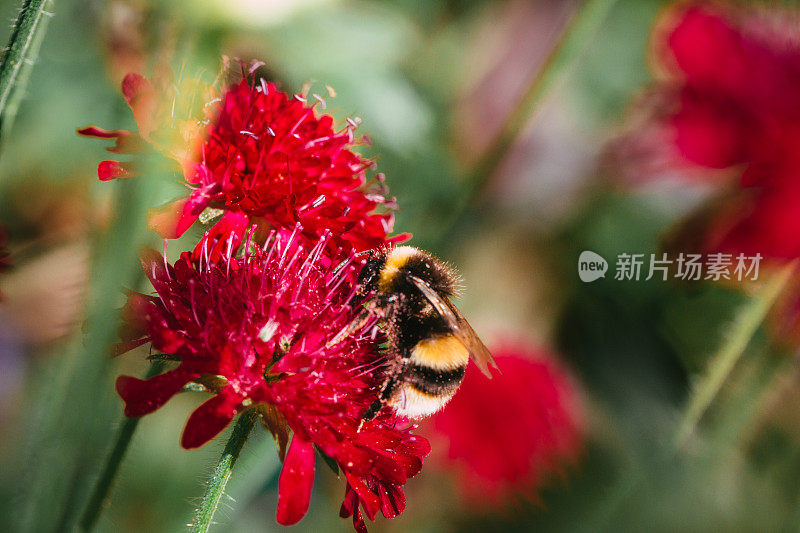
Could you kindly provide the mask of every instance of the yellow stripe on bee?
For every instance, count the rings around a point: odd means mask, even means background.
[[[381,271],[379,282],[379,288],[383,291],[390,291],[392,282],[400,270],[411,258],[419,253],[418,249],[408,246],[400,246],[391,250],[386,259],[385,265]]]
[[[452,370],[467,365],[469,358],[469,351],[456,337],[449,335],[422,340],[413,347],[411,354],[411,362],[419,365],[437,370]]]

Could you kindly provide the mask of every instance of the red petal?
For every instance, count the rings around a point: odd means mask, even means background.
[[[668,37],[668,44],[680,69],[685,73],[691,83],[707,84],[717,87],[721,86],[735,89],[747,87],[753,80],[747,80],[747,45],[737,30],[722,17],[697,6],[686,11],[679,23]]]
[[[396,245],[404,243],[410,240],[414,235],[408,232],[404,232],[388,238],[386,240],[387,243],[395,244]]]
[[[198,244],[195,248],[192,255],[192,259],[196,261],[202,256],[207,255],[209,263],[215,263],[229,250],[235,250],[240,244],[242,240],[249,222],[248,216],[243,213],[239,212],[228,211],[222,217],[212,228]]]
[[[164,282],[168,282],[170,279],[168,271],[167,271],[164,257],[154,249],[147,247],[140,253],[140,258],[144,272],[150,281],[154,283],[158,281]]]
[[[108,130],[92,125],[76,130],[79,135],[96,138],[107,139],[115,139],[124,135],[130,134],[131,132],[127,130]]]
[[[357,495],[348,482],[345,486],[345,493],[341,507],[339,516],[342,518],[346,518],[352,515],[354,511],[357,507],[359,503]]]
[[[90,126],[77,130],[78,134],[83,136],[104,139],[116,139],[115,145],[111,147],[107,147],[106,150],[113,153],[134,153],[140,151],[142,147],[141,137],[137,134],[128,130],[107,130],[94,126]]]
[[[682,155],[692,162],[713,168],[724,168],[740,162],[747,157],[747,148],[752,127],[746,114],[733,103],[726,101],[715,101],[709,98],[696,95],[687,90],[681,97],[681,108],[671,121],[675,130],[675,142]]]
[[[370,490],[368,486],[360,479],[353,475],[347,472],[345,472],[346,479],[358,495],[366,513],[370,520],[374,520],[375,514],[380,508],[380,501],[378,496]]]
[[[139,339],[125,342],[115,343],[112,348],[112,356],[116,357],[134,349],[150,341],[149,337]]]
[[[279,490],[277,512],[276,518],[278,523],[285,525],[291,525],[297,523],[306,513],[308,509],[313,485],[315,456],[312,443],[304,440],[295,434],[289,447],[279,480]]]
[[[147,79],[142,75],[135,73],[128,73],[123,79],[121,84],[122,92],[128,104],[131,105],[140,97],[143,92],[148,92],[152,91],[152,87]]]
[[[367,533],[367,529],[359,508],[359,499],[357,494],[348,482],[346,485],[345,494],[340,511],[340,518],[346,518],[352,515],[354,529],[359,533]]]
[[[130,294],[120,313],[123,322],[118,329],[118,335],[123,342],[136,341],[147,335],[146,325],[149,312],[153,303],[152,297],[135,292]]]
[[[225,388],[218,394],[198,407],[190,416],[184,429],[181,440],[181,446],[186,449],[199,447],[212,439],[225,429],[236,414],[241,398],[233,392],[229,392],[231,388]]]
[[[173,370],[146,380],[142,380],[131,376],[120,376],[116,382],[116,391],[125,403],[125,416],[132,418],[140,417],[155,411],[163,405],[187,383],[200,375],[189,372],[179,367]]]
[[[197,216],[207,207],[214,197],[220,192],[221,187],[220,183],[212,182],[194,189],[191,194],[184,208],[185,213]]]
[[[381,494],[382,508],[382,512],[386,518],[394,518],[403,512],[406,506],[406,498],[401,488],[391,485],[387,486],[380,484],[379,489]]]
[[[750,210],[739,214],[740,218],[736,224],[723,239],[719,246],[722,250],[753,255],[759,253],[766,257],[773,257],[789,259],[800,257],[800,243],[796,237],[800,231],[800,211],[796,208],[800,200],[800,189],[784,189],[769,190],[753,200]]]
[[[353,514],[353,524],[354,528],[357,533],[368,533],[368,530],[362,516],[360,509],[356,508]]]
[[[157,208],[150,210],[148,217],[148,227],[164,238],[170,239],[179,238],[198,217],[195,215],[187,214],[185,209],[188,199],[184,198]]]
[[[112,160],[107,160],[105,161],[101,161],[98,166],[98,176],[101,181],[108,181],[119,178],[129,178],[132,174],[129,164],[125,164]]]
[[[156,96],[153,88],[149,81],[141,75],[133,73],[129,73],[122,81],[122,91],[126,100],[133,112],[135,120],[139,128],[139,131],[144,138],[148,138],[150,132],[151,132],[155,117]]]
[[[415,435],[412,435],[404,440],[399,448],[402,452],[420,457],[426,457],[431,451],[431,446],[427,439],[423,437]]]

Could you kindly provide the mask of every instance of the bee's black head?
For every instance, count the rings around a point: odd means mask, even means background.
[[[386,259],[385,251],[368,251],[369,255],[357,278],[358,294],[364,296],[376,290],[381,271],[385,265]]]

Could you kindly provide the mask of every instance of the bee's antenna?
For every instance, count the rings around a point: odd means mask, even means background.
[[[347,258],[334,268],[332,273],[332,277],[334,277],[344,268],[351,263],[353,258],[358,257],[369,254],[369,258],[370,260],[375,250],[368,250],[356,253],[350,258]]]
[[[348,258],[343,261],[338,265],[335,267],[332,273],[332,278],[336,277],[340,271],[352,262],[352,258]]]

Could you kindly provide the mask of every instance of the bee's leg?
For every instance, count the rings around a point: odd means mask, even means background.
[[[408,359],[395,355],[390,355],[397,353],[396,348],[391,348],[389,357],[394,361],[393,368],[389,371],[376,399],[367,409],[362,419],[359,429],[365,421],[373,419],[380,411],[383,406],[391,399],[397,388],[402,382],[405,374],[405,364]]]
[[[400,383],[402,374],[399,373],[390,377],[385,381],[379,394],[375,401],[371,404],[365,413],[363,419],[364,421],[369,420],[375,417],[386,402],[390,399],[399,383]]]
[[[386,334],[389,344],[386,356],[390,366],[377,397],[367,409],[359,426],[359,431],[365,421],[373,419],[387,402],[391,399],[397,388],[403,380],[408,359],[401,348],[400,333],[400,326],[397,320],[397,310],[402,307],[402,301],[395,295],[385,300],[380,299],[376,302],[372,312],[379,313],[381,317],[386,319]]]
[[[362,328],[363,328],[376,312],[374,306],[367,306],[360,311],[359,313],[347,327],[334,336],[334,338],[326,344],[326,348],[335,345]]]

